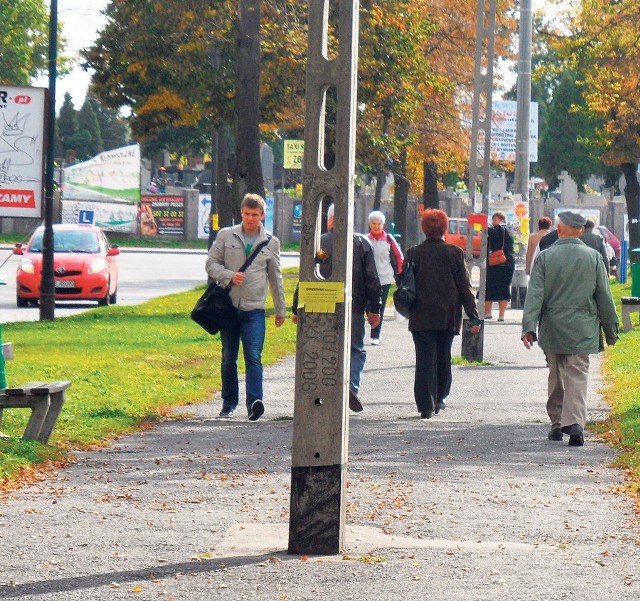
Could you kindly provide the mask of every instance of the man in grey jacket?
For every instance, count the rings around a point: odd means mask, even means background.
[[[584,244],[579,238],[583,232],[586,219],[580,212],[565,211],[558,214],[558,241],[541,253],[534,262],[524,308],[521,339],[528,350],[536,339],[547,355],[549,366],[547,412],[551,421],[550,440],[561,441],[564,434],[569,434],[569,446],[580,446],[584,444],[584,429],[587,413],[587,393],[589,362],[589,354],[599,352],[599,333],[602,326],[607,344],[612,345],[617,342],[618,320],[604,263],[598,252]]]
[[[250,422],[258,420],[264,414],[263,389],[263,373],[261,357],[266,331],[265,305],[268,284],[276,310],[275,325],[279,328],[285,321],[286,307],[280,260],[280,242],[275,236],[268,236],[262,223],[265,212],[265,200],[257,194],[247,194],[241,204],[242,224],[222,229],[210,249],[206,263],[206,273],[223,287],[232,282],[230,293],[233,304],[237,310],[237,319],[231,321],[221,329],[222,351],[221,373],[223,406],[219,417],[233,417],[239,401],[239,388],[237,364],[240,340],[242,342],[246,371],[246,404]],[[268,239],[245,272],[238,271],[255,248]]]

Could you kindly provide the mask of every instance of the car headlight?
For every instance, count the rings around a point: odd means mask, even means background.
[[[23,271],[24,273],[33,274],[35,273],[35,270],[34,265],[32,261],[28,259],[22,259],[22,260],[19,266],[19,270]]]
[[[93,261],[90,266],[89,270],[89,274],[99,273],[105,270],[106,266],[106,262],[104,258],[98,258]]]

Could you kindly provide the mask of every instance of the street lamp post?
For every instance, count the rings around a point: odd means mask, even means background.
[[[55,105],[57,70],[57,31],[58,27],[57,10],[57,0],[51,0],[50,9],[48,62],[49,72],[49,90],[47,123],[46,128],[46,150],[44,207],[43,262],[39,305],[40,309],[40,320],[53,320],[55,316],[55,288],[53,267],[54,257],[53,216],[54,192],[54,151],[55,129]]]

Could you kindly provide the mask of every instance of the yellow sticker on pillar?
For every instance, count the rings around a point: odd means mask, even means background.
[[[299,287],[298,308],[304,308],[305,312],[312,313],[335,313],[337,303],[344,302],[344,291],[345,287],[344,282],[300,282]]]

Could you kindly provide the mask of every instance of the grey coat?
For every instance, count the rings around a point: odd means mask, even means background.
[[[242,286],[231,286],[230,295],[234,306],[243,311],[247,311],[265,308],[267,290],[269,286],[275,307],[277,317],[286,317],[286,307],[280,260],[280,241],[273,235],[268,244],[262,249],[246,271],[246,279]],[[246,260],[245,243],[241,224],[220,230],[214,243],[210,248],[206,262],[206,273],[224,287],[230,283],[233,276],[240,268]],[[253,247],[266,240],[266,231],[261,223],[259,233]]]
[[[599,329],[601,324],[608,344],[616,343],[618,329],[618,320],[604,263],[598,252],[590,248],[577,238],[562,238],[538,255],[534,263],[527,292],[522,323],[522,338],[528,332],[536,333],[541,348],[547,352],[565,354],[586,354],[597,353],[599,349]]]

